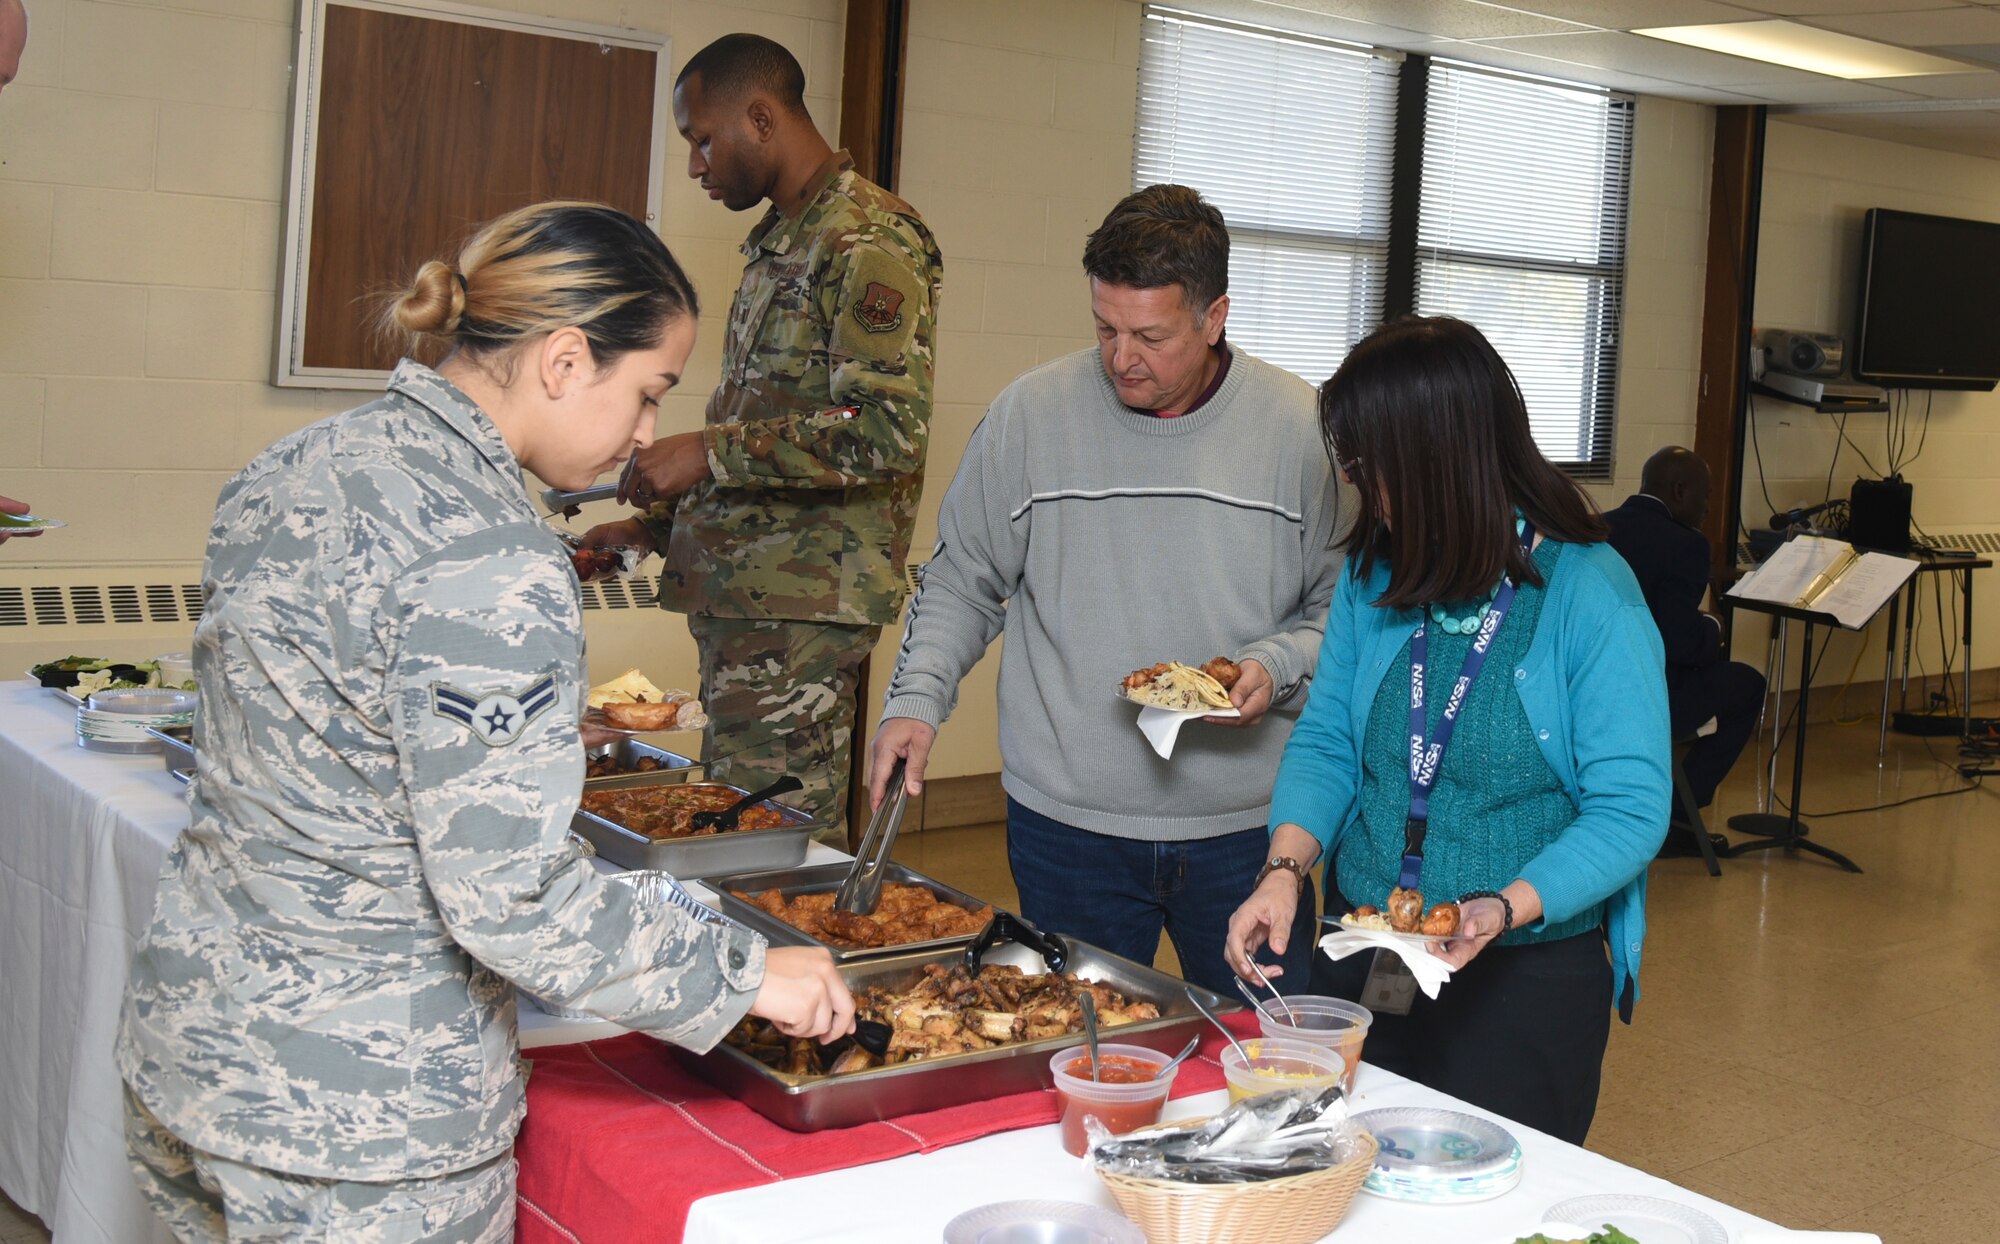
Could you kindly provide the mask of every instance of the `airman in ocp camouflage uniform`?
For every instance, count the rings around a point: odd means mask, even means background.
[[[699,924],[672,907],[635,904],[630,888],[605,882],[566,835],[581,786],[582,619],[569,559],[530,501],[517,460],[492,422],[438,373],[406,361],[383,399],[295,434],[263,453],[223,490],[211,534],[194,658],[201,695],[191,821],[164,868],[155,916],[133,963],[115,1056],[128,1088],[128,1133],[143,1190],[183,1238],[321,1238],[355,1241],[512,1239],[514,1134],[524,1113],[512,983],[696,1049],[712,1045],[748,1010],[765,973],[765,945],[754,933]]]
[[[912,206],[858,175],[846,151],[830,151],[801,108],[772,114],[779,141],[822,154],[792,212],[770,207],[741,248],[748,262],[730,311],[719,385],[708,404],[702,436],[708,474],[671,503],[653,504],[646,524],[665,561],[661,604],[686,614],[700,650],[703,693],[711,722],[702,747],[712,774],[749,788],[790,772],[806,785],[792,800],[822,819],[822,840],[845,845],[845,803],[861,666],[907,594],[903,574],[921,489],[933,396],[935,328],[942,262],[936,242]],[[676,93],[677,119],[694,148],[689,173],[718,190],[744,182],[724,145],[708,146],[708,126],[690,102],[696,87],[705,90],[700,109],[739,109],[744,96],[719,97],[722,74],[741,72],[744,57],[797,74],[796,61],[770,40],[732,34],[691,59]]]

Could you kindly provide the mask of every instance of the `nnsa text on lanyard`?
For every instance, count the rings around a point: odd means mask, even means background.
[[[1425,676],[1428,618],[1421,618],[1411,640],[1410,691],[1410,802],[1406,830],[1406,847],[1398,884],[1405,889],[1418,889],[1429,813],[1429,801],[1441,768],[1441,762],[1470,689],[1482,671],[1493,642],[1515,598],[1517,587],[1510,575],[1496,593],[1444,707],[1435,735],[1429,737],[1425,704]],[[1524,555],[1531,554],[1535,535],[1533,525],[1523,520],[1518,536]]]

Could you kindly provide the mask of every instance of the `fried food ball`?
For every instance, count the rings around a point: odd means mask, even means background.
[[[1211,677],[1226,690],[1233,689],[1242,674],[1239,665],[1222,657],[1216,657],[1200,667],[1202,672]]]
[[[1356,918],[1366,918],[1381,915],[1380,909],[1373,905],[1363,905],[1354,909],[1351,915]]]
[[[1392,929],[1398,932],[1410,933],[1418,930],[1423,920],[1425,909],[1425,899],[1420,891],[1395,887],[1387,899],[1387,909]]]
[[[1461,913],[1457,903],[1441,903],[1432,908],[1421,924],[1420,932],[1427,936],[1451,936],[1458,932],[1461,922]]]

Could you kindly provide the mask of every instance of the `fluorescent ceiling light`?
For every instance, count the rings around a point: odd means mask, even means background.
[[[1636,29],[1631,33],[1843,79],[1871,79],[1967,72],[1967,66],[1959,62],[1866,39],[1781,20]]]

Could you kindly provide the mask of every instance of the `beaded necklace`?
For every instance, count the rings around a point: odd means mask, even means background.
[[[1463,635],[1476,633],[1489,613],[1500,586],[1497,582],[1486,594],[1487,599],[1472,614],[1462,617],[1453,616],[1443,603],[1433,603],[1427,607],[1431,618],[1446,634]],[[1525,528],[1525,520],[1517,514],[1516,532],[1517,538]]]

